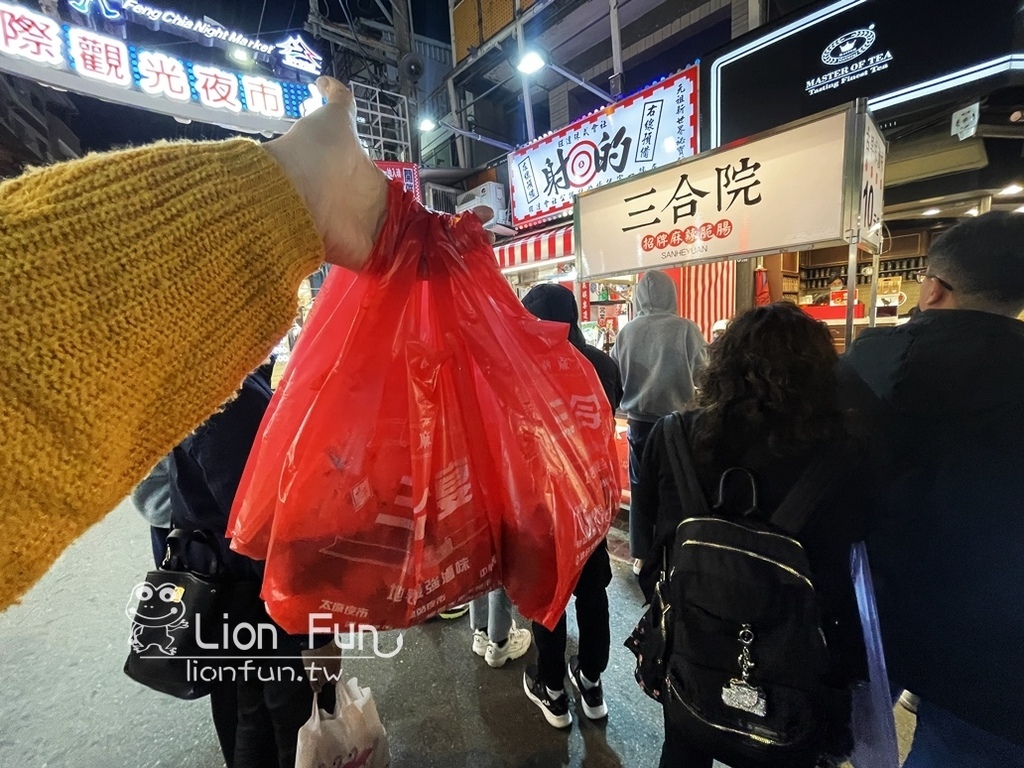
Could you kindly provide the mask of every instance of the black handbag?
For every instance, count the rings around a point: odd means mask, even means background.
[[[667,652],[670,645],[670,634],[672,625],[671,605],[665,602],[667,587],[666,573],[664,563],[649,606],[624,644],[637,658],[634,674],[636,681],[643,692],[655,701],[662,702],[665,682],[667,672],[666,663]]]
[[[132,679],[154,690],[182,699],[196,699],[208,695],[214,687],[216,676],[210,673],[211,663],[217,656],[230,583],[221,564],[219,541],[213,533],[203,530],[189,532],[177,528],[168,535],[166,557],[160,568],[148,573],[145,580],[136,586],[126,611],[131,619],[130,650],[123,671]],[[189,550],[197,546],[207,551],[203,561],[210,564],[205,573],[196,571],[189,567]]]

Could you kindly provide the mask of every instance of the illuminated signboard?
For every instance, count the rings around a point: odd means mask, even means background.
[[[869,100],[869,108],[887,118],[937,104],[967,105],[997,89],[1021,82],[1024,71],[1024,7],[1019,0],[988,0],[974,4],[951,0],[836,0],[827,4],[818,3],[806,15],[792,15],[755,30],[702,60],[702,82],[707,100],[701,110],[706,148],[716,147],[863,97]]]
[[[275,80],[198,63],[134,45],[87,28],[66,24],[19,6],[0,2],[0,70],[64,89],[180,117],[221,125],[248,132],[280,133],[286,130],[290,122],[319,107],[323,101],[313,85]],[[97,5],[111,7],[101,0]]]
[[[99,31],[116,30],[123,39],[126,35],[123,29],[125,21],[140,25],[155,31],[163,31],[197,41],[205,45],[226,48],[237,46],[248,50],[258,59],[272,62],[286,69],[315,76],[322,72],[322,59],[299,34],[293,34],[277,44],[268,43],[203,19],[194,19],[183,13],[132,0],[68,0],[69,9],[73,12],[73,21],[81,21],[92,27],[95,19],[105,28]]]
[[[512,221],[514,227],[528,227],[572,214],[574,196],[584,191],[661,167],[697,153],[697,66],[692,66],[615,104],[600,110],[509,154]]]

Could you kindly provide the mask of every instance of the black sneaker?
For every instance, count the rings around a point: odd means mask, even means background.
[[[536,665],[529,665],[524,673],[523,684],[524,690],[529,699],[539,707],[548,723],[555,728],[568,728],[572,722],[572,717],[568,710],[568,698],[564,691],[554,700],[550,697],[544,684],[538,677],[538,669]]]
[[[570,677],[580,694],[583,710],[586,717],[592,720],[607,718],[608,713],[603,694],[603,687],[599,679],[595,687],[585,688],[582,683],[578,657],[574,655],[569,659],[569,671]]]

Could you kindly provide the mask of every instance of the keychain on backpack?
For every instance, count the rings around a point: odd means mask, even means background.
[[[743,624],[739,633],[739,639],[742,649],[738,661],[741,671],[741,679],[732,678],[728,684],[722,688],[722,701],[728,706],[761,717],[766,717],[766,696],[764,690],[749,683],[750,670],[754,668],[755,664],[752,659],[751,649],[754,639],[754,634],[750,625]]]

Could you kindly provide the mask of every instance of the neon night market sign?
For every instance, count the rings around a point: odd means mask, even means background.
[[[239,32],[231,30],[199,20],[194,20],[187,16],[172,10],[166,10],[141,3],[136,0],[124,0],[122,6],[124,11],[138,17],[130,19],[135,23],[158,22],[210,38],[252,49],[264,54],[271,54],[274,50],[274,46],[246,36]],[[86,5],[93,0],[85,0]],[[104,4],[106,0],[99,0]]]
[[[133,0],[68,0],[69,8],[87,17],[94,15],[111,23],[129,21],[155,30],[162,29],[168,32],[199,40],[205,44],[225,46],[233,45],[251,50],[262,58],[269,58],[276,55],[283,66],[313,75],[320,75],[322,68],[322,59],[297,33],[276,44],[270,44],[216,24],[192,18],[184,14]]]
[[[0,2],[0,69],[54,87],[187,119],[193,119],[251,133],[283,133],[293,121],[322,105],[322,99],[313,85],[279,81],[203,64],[131,44],[83,27],[66,24],[21,6]]]

